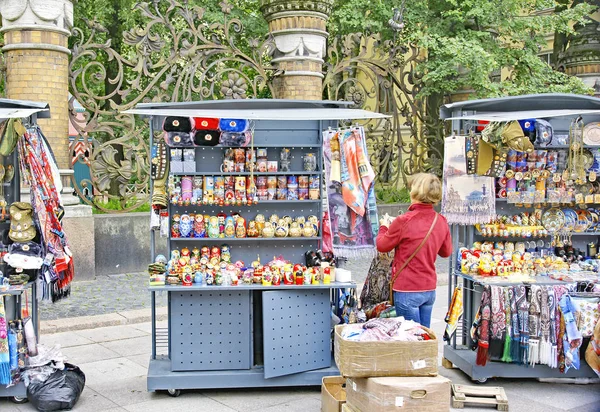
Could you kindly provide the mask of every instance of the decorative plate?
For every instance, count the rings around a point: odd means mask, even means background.
[[[583,130],[583,140],[584,144],[589,145],[596,146],[600,146],[600,122],[594,122],[586,125]]]
[[[565,222],[565,215],[562,210],[556,208],[552,208],[547,210],[543,213],[542,220],[543,225],[549,233],[555,233],[559,231],[564,226]]]
[[[565,217],[564,225],[563,226],[563,230],[570,232],[572,232],[574,229],[578,219],[577,214],[573,209],[568,208],[563,210],[563,213]]]
[[[589,214],[591,222],[590,227],[586,230],[591,231],[596,231],[597,229],[598,224],[600,221],[600,216],[597,209],[593,208],[588,208],[587,210]]]
[[[576,223],[574,229],[575,233],[581,233],[586,231],[591,226],[592,222],[592,218],[590,214],[587,210],[581,209],[576,211],[577,217]]]

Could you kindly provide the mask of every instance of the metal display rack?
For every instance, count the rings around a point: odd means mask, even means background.
[[[36,336],[39,342],[39,311],[38,307],[36,282],[30,282],[22,286],[12,286],[6,291],[0,291],[0,299],[5,299],[5,307],[8,322],[20,318],[23,305],[23,292],[31,290],[31,316]],[[0,99],[0,119],[15,118],[27,119],[29,124],[36,124],[38,118],[51,118],[48,104],[35,102],[6,99]],[[0,162],[5,169],[9,165],[14,166],[14,176],[11,182],[2,184],[2,195],[6,201],[7,205],[20,200],[21,196],[19,157],[16,149],[8,158],[0,157]],[[0,384],[0,397],[11,397],[16,404],[26,402],[27,394],[25,383],[21,382],[13,386],[9,387]],[[8,217],[0,222],[0,231],[7,229],[11,225]],[[6,274],[6,263],[0,258],[0,270]]]
[[[572,368],[566,373],[561,373],[559,369],[537,364],[533,367],[510,363],[491,361],[484,366],[476,366],[476,352],[470,349],[473,343],[469,332],[480,304],[483,288],[486,284],[504,286],[522,284],[555,285],[567,283],[546,277],[538,277],[530,282],[491,279],[483,277],[464,275],[457,268],[457,251],[462,247],[469,247],[474,241],[499,240],[499,238],[484,237],[477,233],[474,226],[451,225],[454,252],[450,258],[449,269],[448,304],[450,305],[454,288],[458,285],[463,286],[463,317],[451,341],[444,345],[443,362],[444,367],[457,366],[473,380],[482,383],[493,377],[508,378],[591,378],[598,377],[581,356],[581,366],[579,370]],[[452,120],[452,130],[466,132],[479,120],[493,120],[504,121],[534,118],[543,118],[549,121],[556,133],[568,133],[570,121],[581,113],[585,124],[594,121],[600,121],[600,99],[587,96],[564,94],[546,94],[492,99],[476,100],[442,106],[440,112],[443,119]],[[508,203],[505,199],[496,199],[496,209],[499,214],[515,214],[524,209]],[[586,242],[600,235],[599,232],[574,233],[573,244],[585,250]],[[536,146],[536,149],[553,150],[569,150],[569,145]],[[514,237],[502,239],[509,241],[523,241],[534,240]]]
[[[332,359],[332,332],[331,315],[333,305],[337,305],[338,289],[355,288],[356,284],[333,282],[327,285],[269,286],[256,285],[216,286],[201,285],[149,287],[152,303],[152,353],[148,370],[147,385],[149,391],[168,390],[170,395],[177,396],[181,389],[264,387],[299,385],[320,385],[322,377],[339,373]],[[272,100],[221,101],[189,103],[140,105],[129,113],[151,116],[151,145],[155,130],[160,130],[164,117],[169,115],[248,119],[254,121],[253,148],[268,148],[269,160],[279,160],[279,148],[289,148],[291,157],[290,172],[266,173],[261,175],[314,175],[323,176],[323,130],[337,125],[337,119],[360,119],[385,117],[377,113],[348,109],[345,102]],[[322,237],[313,237],[218,239],[169,239],[169,249],[190,246],[229,243],[233,260],[253,261],[259,256],[264,263],[279,255],[292,262],[304,262],[306,251],[319,249]],[[323,215],[323,201],[282,201],[272,200],[244,206],[169,206],[169,214],[201,211],[212,216],[220,212],[231,214],[239,210],[244,218],[260,213],[268,217],[272,214],[296,216]],[[177,175],[224,175],[220,172],[225,146],[196,147],[196,172]],[[168,328],[162,329],[156,327],[156,295],[164,291],[168,298]],[[307,152],[314,152],[319,160],[316,172],[303,172],[303,154]],[[155,257],[155,232],[151,236],[151,259]],[[157,355],[157,349],[166,349],[167,354]],[[250,173],[231,173],[230,175],[250,175]]]

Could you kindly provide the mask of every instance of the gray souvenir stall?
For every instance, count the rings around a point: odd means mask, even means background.
[[[152,296],[152,352],[147,379],[148,391],[167,390],[174,397],[183,389],[319,385],[323,376],[338,374],[332,358],[332,307],[337,295],[336,289],[355,288],[355,283],[330,283],[332,284],[264,286],[260,285],[209,286],[205,284],[188,286],[158,286],[149,288]],[[253,172],[255,176],[287,176],[307,174],[323,177],[323,130],[337,126],[339,120],[381,118],[385,115],[349,108],[347,102],[272,100],[217,101],[165,104],[142,104],[128,112],[151,117],[151,142],[159,136],[165,116],[243,119],[254,121],[253,148],[268,148],[268,160],[278,160],[281,147],[290,149],[291,162],[289,171],[263,173]],[[321,239],[321,233],[317,237],[231,238],[226,239],[190,238],[169,239],[169,251],[186,247],[219,246],[226,242],[231,248],[232,260],[250,262],[260,257],[264,263],[279,255],[294,263],[303,262],[305,251],[320,249]],[[320,218],[323,214],[323,199],[317,200],[271,200],[252,205],[232,206],[205,205],[201,206],[169,206],[169,217],[174,213],[230,214],[240,210],[241,214],[314,215]],[[225,146],[195,147],[196,170],[177,174],[189,176],[249,176],[251,172],[223,173],[221,168]],[[160,291],[168,294],[168,329],[156,328],[156,295]],[[303,172],[303,153],[315,153],[319,163],[315,172]],[[151,259],[155,258],[155,233],[152,233]],[[168,347],[168,353],[163,356],[157,355],[157,348]]]
[[[597,377],[581,355],[581,366],[579,370],[572,368],[566,373],[561,373],[559,369],[539,364],[534,367],[488,360],[486,366],[477,366],[476,361],[477,352],[470,349],[473,343],[470,334],[470,330],[481,302],[481,294],[484,285],[511,286],[522,284],[558,285],[567,283],[544,276],[536,278],[533,283],[497,279],[489,280],[462,274],[459,265],[457,251],[462,247],[470,248],[474,241],[528,241],[518,237],[484,237],[472,226],[450,225],[454,252],[449,264],[448,304],[451,305],[453,289],[458,285],[463,285],[463,294],[464,314],[452,339],[444,347],[443,364],[447,367],[456,366],[468,375],[473,381],[484,382],[491,377],[512,378],[574,378],[581,377],[592,378]],[[508,121],[526,119],[545,119],[553,126],[554,138],[549,144],[534,144],[535,149],[569,151],[570,145],[558,141],[568,140],[570,124],[573,119],[582,116],[584,124],[600,121],[600,99],[587,96],[564,94],[543,94],[468,101],[441,106],[440,116],[451,124],[450,129],[455,134],[465,135],[474,130],[479,121]],[[597,226],[582,233],[571,233],[573,246],[585,250],[588,242],[597,241],[600,234],[600,230]],[[524,209],[508,202],[506,198],[496,198],[496,212],[500,215],[509,215],[521,213]],[[550,247],[551,236],[534,239],[540,247]],[[600,146],[585,145],[585,149],[600,149]],[[543,202],[540,206],[547,209],[553,205]],[[586,339],[582,348],[582,354],[588,344]]]
[[[26,301],[23,295],[25,291],[30,291],[29,299],[31,307],[30,313],[37,336],[39,340],[38,302],[36,298],[36,282],[29,282],[25,285],[12,286],[6,291],[0,291],[0,299],[4,299],[7,322],[21,318],[21,311],[25,305]],[[35,124],[38,118],[50,118],[49,104],[43,103],[6,99],[0,99],[0,120],[15,118],[23,119],[23,124]],[[3,167],[4,173],[0,179],[0,200],[6,201],[6,207],[16,201],[20,201],[21,196],[19,159],[16,149],[9,157],[0,157],[0,163]],[[10,397],[16,403],[26,402],[27,396],[25,384],[21,382],[13,386],[9,387],[0,384],[0,397]],[[0,221],[0,231],[9,227],[10,223],[8,212],[4,219]],[[14,171],[14,175],[10,181],[5,180],[6,172],[11,167]],[[0,271],[6,273],[6,263],[0,258]],[[2,254],[8,252],[3,245]]]

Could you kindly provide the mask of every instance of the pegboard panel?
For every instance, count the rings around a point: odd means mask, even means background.
[[[311,291],[275,291],[263,292],[263,311],[264,361],[265,379],[329,367],[331,363],[330,335],[331,323],[330,293],[326,290],[313,290]]]
[[[216,291],[197,292],[177,292],[171,293],[170,309],[171,341],[171,370],[176,371],[200,371],[250,369],[250,296],[248,291]]]

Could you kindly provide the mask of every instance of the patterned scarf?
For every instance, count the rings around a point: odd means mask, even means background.
[[[554,286],[555,296],[555,324],[557,353],[557,365],[562,374],[564,372],[565,366],[565,362],[563,346],[565,330],[565,325],[564,318],[561,311],[559,306],[556,302],[560,302],[562,298],[567,292],[567,288],[563,286]]]
[[[361,216],[365,215],[368,194],[371,188],[375,178],[375,174],[366,155],[366,145],[364,133],[364,129],[362,128],[354,128],[340,133],[341,159],[341,167],[342,195],[345,202],[354,212]]]
[[[515,286],[516,292],[516,301],[518,313],[520,342],[520,350],[518,359],[518,363],[527,364],[528,360],[527,353],[528,355],[529,339],[529,303],[527,299],[527,291],[525,285]]]
[[[491,287],[487,284],[483,290],[481,302],[481,321],[478,330],[478,346],[476,360],[476,364],[480,366],[485,366],[488,360],[490,331],[491,307]]]
[[[379,226],[374,188],[372,183],[364,195],[365,185],[364,174],[369,181],[369,170],[366,145],[362,128],[357,132],[349,131],[323,131],[324,144],[323,148],[329,213],[331,232],[333,236],[332,242],[334,254],[341,257],[361,259],[373,259],[376,254],[375,241]],[[349,188],[344,189],[342,184],[332,179],[331,173],[332,157],[331,144],[332,138],[337,136],[341,143],[342,182],[350,182],[350,170],[356,166],[357,174],[361,178],[357,183],[355,200],[350,207],[345,200],[351,197],[348,193]],[[350,159],[350,165],[346,159],[344,142],[348,142],[349,152],[361,146],[360,152]],[[358,208],[354,203],[360,204],[363,198],[362,208]],[[354,160],[361,161],[353,166]],[[367,158],[367,165],[363,164]],[[357,175],[353,172],[352,177]]]
[[[456,330],[458,326],[459,319],[462,317],[464,309],[463,306],[463,290],[461,286],[457,286],[453,293],[452,300],[444,320],[447,323],[443,337],[444,341],[450,341]]]
[[[572,367],[578,370],[580,366],[580,350],[579,350],[583,340],[581,333],[577,328],[575,316],[576,308],[569,295],[565,294],[561,299],[559,303],[565,322],[565,332],[563,348],[565,359],[565,373]]]
[[[468,175],[466,169],[465,136],[454,136],[445,138],[444,155],[443,190],[441,214],[445,216],[449,224],[473,225],[480,223],[488,223],[496,215],[495,192],[494,178],[472,175]]]
[[[506,315],[504,305],[503,288],[499,286],[491,286],[491,335],[489,351],[490,358],[494,360],[501,360],[503,353],[503,348],[506,329]]]
[[[519,362],[520,358],[520,337],[519,314],[516,296],[517,296],[518,288],[517,286],[513,286],[508,288],[510,302],[511,314],[511,348],[510,357],[512,362]]]
[[[540,355],[541,322],[542,291],[542,287],[538,285],[532,285],[530,292],[529,321],[529,338],[528,355],[529,364],[533,366],[537,363],[539,363]]]
[[[555,312],[556,308],[555,303],[555,295],[553,287],[549,286],[542,287],[541,325],[540,359],[540,363],[554,367],[557,358],[556,353],[556,343],[554,334],[555,328]]]
[[[47,251],[54,255],[54,263],[48,266],[44,265],[42,271],[46,276],[41,276],[42,279],[50,278],[50,282],[44,282],[43,297],[55,301],[68,296],[74,273],[74,266],[68,246],[68,242],[60,221],[63,211],[60,195],[61,184],[56,165],[49,148],[39,127],[31,127],[18,142],[20,168],[24,179],[30,187],[32,204],[39,222],[42,241]]]
[[[513,334],[513,326],[514,320],[512,314],[511,294],[514,296],[512,287],[504,287],[503,290],[503,294],[505,314],[506,324],[506,329],[503,353],[501,361],[505,362],[510,363],[512,362],[511,353]],[[515,317],[517,316],[515,309]],[[518,318],[516,321],[518,326]]]
[[[0,294],[0,385],[9,385],[11,382],[10,361],[10,357],[8,339],[8,328],[4,304],[4,298]]]

